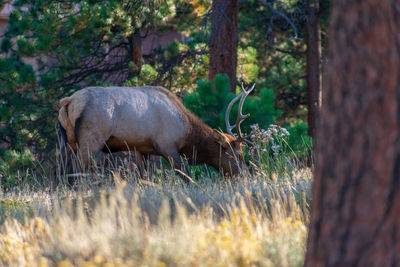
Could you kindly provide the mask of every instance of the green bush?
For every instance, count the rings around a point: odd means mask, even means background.
[[[25,150],[21,153],[17,151],[13,150],[6,150],[3,154],[0,159],[0,186],[5,189],[9,189],[12,187],[19,185],[28,184],[32,182],[36,177],[34,172],[35,168],[35,160],[33,154],[29,150]]]
[[[214,91],[211,82],[207,80],[198,82],[198,87],[196,91],[185,96],[184,99],[184,105],[198,116],[207,124],[211,127],[226,131],[225,120],[225,113],[228,105],[235,95],[229,92],[229,80],[227,76],[217,75],[214,81]],[[243,106],[243,114],[249,113],[252,115],[244,121],[241,126],[243,132],[250,132],[250,125],[257,123],[263,126],[271,124],[280,116],[280,112],[274,106],[275,103],[273,90],[268,88],[258,88],[256,87],[255,92],[248,96]],[[230,121],[232,125],[236,120],[238,104],[235,104],[230,115]]]
[[[152,81],[156,79],[157,75],[157,73],[155,69],[150,65],[149,64],[145,64],[142,66],[141,67],[139,75],[136,76],[131,79],[126,81],[125,84],[127,86],[133,86],[131,87],[138,86],[143,86],[149,84],[151,84]]]
[[[295,120],[294,122],[283,126],[289,131],[290,135],[287,137],[287,141],[291,148],[296,154],[297,156],[302,157],[308,155],[313,144],[312,138],[308,135],[308,128],[307,123],[301,120]]]
[[[4,200],[0,200],[0,225],[4,223],[4,221],[8,218],[14,218],[18,220],[19,222],[24,223],[26,218],[34,217],[33,216],[33,209],[29,201],[16,200],[6,199],[2,199]]]

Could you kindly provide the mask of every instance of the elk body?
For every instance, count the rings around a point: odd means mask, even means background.
[[[179,156],[185,156],[188,160],[192,159],[198,164],[207,164],[230,176],[239,174],[242,169],[247,169],[242,153],[241,146],[243,139],[240,134],[240,122],[246,117],[241,115],[240,108],[237,123],[234,127],[229,125],[229,117],[227,121],[227,128],[230,134],[225,134],[211,128],[186,109],[179,99],[172,93],[161,87],[143,86],[145,87],[88,87],[75,93],[70,97],[63,98],[60,102],[60,108],[58,117],[62,132],[61,156],[67,149],[67,144],[79,157],[84,167],[88,166],[91,156],[99,152],[137,151],[140,159],[142,154],[152,154],[159,155],[168,160],[172,167],[188,173]],[[241,96],[240,106],[249,92],[245,91],[233,100],[227,112],[227,118],[234,102]],[[236,125],[240,137],[235,138],[231,131]],[[189,179],[183,175],[183,179]]]

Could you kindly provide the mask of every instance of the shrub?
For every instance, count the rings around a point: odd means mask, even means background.
[[[16,219],[22,223],[24,223],[26,218],[29,218],[33,216],[33,209],[28,201],[16,200],[7,199],[3,199],[1,200],[0,201],[0,224],[3,224],[6,219],[8,218],[12,218]]]
[[[0,186],[5,189],[9,189],[14,186],[30,183],[35,179],[34,168],[35,170],[35,160],[33,154],[28,150],[24,150],[22,153],[15,150],[6,150],[0,159]]]
[[[186,107],[197,115],[207,124],[211,127],[219,129],[226,130],[225,121],[225,113],[229,102],[236,96],[229,92],[229,80],[227,76],[217,75],[214,81],[214,90],[212,87],[212,83],[207,80],[199,82],[197,90],[195,92],[187,94],[184,98],[184,103]],[[256,91],[260,94],[248,96],[243,106],[243,114],[249,113],[252,115],[242,123],[242,132],[250,132],[250,125],[257,123],[263,126],[271,124],[279,117],[280,113],[274,106],[275,103],[273,90],[266,88],[257,88]],[[231,121],[235,121],[237,112],[238,104],[235,104],[230,115]]]

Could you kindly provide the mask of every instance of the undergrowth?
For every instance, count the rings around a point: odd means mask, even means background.
[[[285,138],[283,129],[276,128],[276,134],[261,130],[252,137],[258,147],[247,155],[250,163],[251,174],[244,174],[229,181],[210,168],[200,167],[190,168],[195,182],[186,185],[171,169],[150,169],[144,175],[137,172],[130,162],[114,162],[106,168],[101,163],[90,173],[78,173],[75,188],[60,184],[56,192],[50,192],[45,182],[33,186],[22,186],[0,190],[0,265],[11,266],[303,266],[309,213],[311,182],[311,170],[302,166],[300,160],[280,141],[273,138]],[[33,177],[34,180],[50,181],[44,172],[42,177]]]

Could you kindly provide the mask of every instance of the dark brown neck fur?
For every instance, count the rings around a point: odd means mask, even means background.
[[[180,154],[185,155],[191,164],[208,164],[212,166],[215,165],[212,159],[213,156],[217,156],[219,153],[219,145],[213,136],[213,129],[207,125],[199,118],[191,114],[188,117],[190,128],[187,138],[183,147],[180,151]]]

